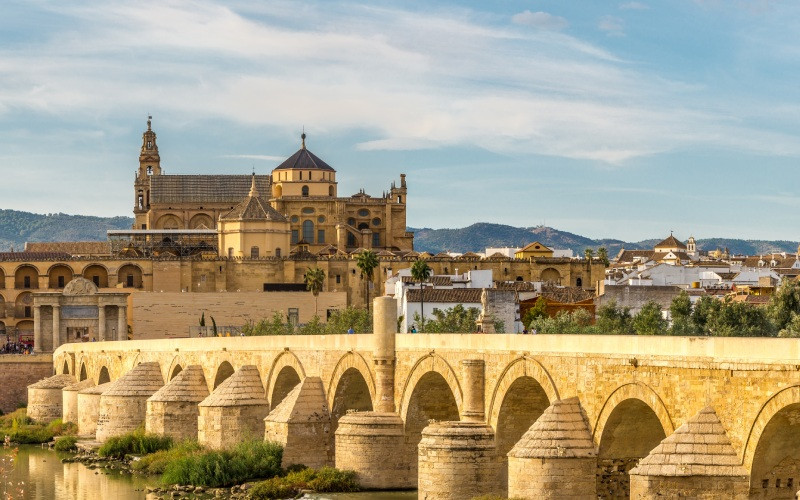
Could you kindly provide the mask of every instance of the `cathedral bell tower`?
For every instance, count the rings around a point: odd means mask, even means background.
[[[147,125],[147,129],[143,134],[143,140],[139,158],[139,166],[135,180],[134,190],[135,194],[134,214],[135,216],[134,229],[148,229],[147,222],[147,216],[150,206],[150,176],[161,175],[160,158],[156,141],[156,134],[152,130],[151,126],[152,116],[148,116]]]

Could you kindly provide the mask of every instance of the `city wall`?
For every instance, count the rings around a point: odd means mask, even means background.
[[[0,411],[8,413],[16,409],[19,404],[28,402],[27,386],[53,374],[53,359],[51,355],[0,355],[0,393]]]

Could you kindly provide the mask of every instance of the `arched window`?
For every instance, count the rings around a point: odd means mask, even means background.
[[[303,197],[308,197],[309,195],[309,190],[308,186],[302,186],[302,188],[301,192]]]
[[[313,222],[309,220],[305,220],[302,226],[303,230],[303,234],[302,238],[309,243],[313,243],[314,239],[314,226]]]
[[[576,279],[576,286],[578,287],[582,287],[582,279],[583,278],[579,277],[577,278]]]
[[[281,257],[281,248],[279,247],[278,246],[275,250],[275,256],[277,257]]]

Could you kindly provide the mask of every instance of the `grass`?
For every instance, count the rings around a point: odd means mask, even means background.
[[[174,444],[171,448],[146,455],[131,464],[131,468],[135,471],[146,474],[155,475],[163,474],[168,464],[179,459],[202,452],[201,446],[195,440],[188,440]]]
[[[173,442],[171,437],[143,433],[143,431],[138,430],[124,435],[109,438],[99,449],[97,454],[103,457],[117,459],[121,459],[130,454],[137,455],[145,455],[172,448]]]
[[[250,498],[254,500],[263,500],[293,497],[299,494],[300,490],[308,489],[318,492],[352,492],[360,490],[353,471],[344,471],[329,467],[323,467],[317,470],[310,468],[292,472],[283,477],[275,477],[255,484],[248,492]]]
[[[224,487],[242,483],[254,479],[267,479],[281,474],[282,447],[276,443],[260,441],[246,441],[229,450],[212,450],[189,454],[167,463],[162,478],[162,483],[211,487]]]
[[[47,424],[41,424],[35,423],[27,416],[25,408],[20,408],[6,415],[0,416],[0,437],[7,435],[10,437],[11,441],[20,444],[37,444],[49,442],[56,436],[69,435],[75,434],[77,430],[77,425],[70,423],[65,424],[59,419],[55,420]]]
[[[55,451],[66,452],[73,452],[78,450],[76,446],[77,438],[74,436],[62,436],[55,441],[54,447]]]

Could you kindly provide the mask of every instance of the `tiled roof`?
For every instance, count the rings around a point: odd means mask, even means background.
[[[247,196],[251,186],[251,175],[155,175],[150,177],[151,199],[151,204],[188,203],[226,203],[234,206]],[[271,193],[270,179],[269,175],[256,175],[256,184],[259,191],[265,193]]]
[[[242,406],[269,405],[265,398],[265,392],[259,374],[258,369],[253,365],[245,365],[238,369],[215,389],[213,393],[203,400],[199,405],[203,407],[218,407],[222,406],[227,407]]]
[[[25,242],[25,253],[66,253],[73,256],[88,255],[107,255],[111,253],[110,243],[106,241],[79,241],[75,242]]]
[[[76,381],[72,375],[66,374],[60,374],[62,375],[57,375],[46,378],[28,386],[29,389],[33,388],[36,389],[62,389],[67,386],[74,384]]]
[[[203,371],[200,365],[190,365],[185,368],[166,385],[153,394],[148,401],[161,402],[177,402],[198,403],[208,397],[209,393]]]
[[[655,448],[630,472],[631,475],[650,476],[730,476],[747,477],[748,473],[740,464],[739,458],[713,408],[707,406],[697,415],[678,428]]]
[[[255,193],[251,192],[245,199],[241,201],[230,211],[219,218],[222,220],[263,220],[279,222],[288,222],[288,219],[282,214],[276,210],[265,200],[259,196],[257,190]]]
[[[481,303],[482,288],[466,288],[438,289],[425,287],[424,292],[424,302],[452,303]],[[422,295],[422,290],[418,289],[409,289],[407,292],[407,298],[408,302],[419,302]]]
[[[632,262],[636,258],[643,258],[647,259],[651,258],[654,252],[651,250],[622,250],[618,255],[615,260],[615,261],[619,263],[626,262]]]
[[[531,282],[519,281],[495,281],[495,288],[499,290],[511,290],[519,292],[538,292],[539,290],[535,284]]]
[[[92,379],[86,379],[85,380],[71,384],[63,388],[63,391],[75,391],[75,392],[92,387],[95,385]]]
[[[537,241],[533,241],[535,242],[530,243],[519,250],[519,252],[536,251],[550,250],[552,249]]]
[[[332,167],[312,153],[304,147],[303,147],[279,165],[276,169],[316,170],[322,170],[335,171]]]
[[[577,397],[554,401],[535,422],[509,452],[507,456],[517,458],[589,458],[597,456],[586,415],[581,406]]]
[[[579,287],[573,287],[571,286],[563,287],[543,285],[542,288],[541,295],[548,299],[562,303],[573,303],[582,301],[593,298],[593,295],[589,292]]]
[[[672,235],[655,245],[655,249],[664,248],[670,248],[687,249],[687,246],[685,244],[678,240]]]
[[[64,252],[0,252],[0,261],[16,261],[23,260],[28,262],[39,261],[62,260],[67,260],[73,257],[69,254]]]
[[[102,395],[107,396],[136,397],[150,396],[160,389],[164,384],[159,365],[157,362],[145,362],[139,364],[116,381]]]
[[[440,275],[430,276],[428,283],[434,286],[452,286],[452,280],[450,276]],[[412,276],[402,276],[402,283],[417,283]]]

